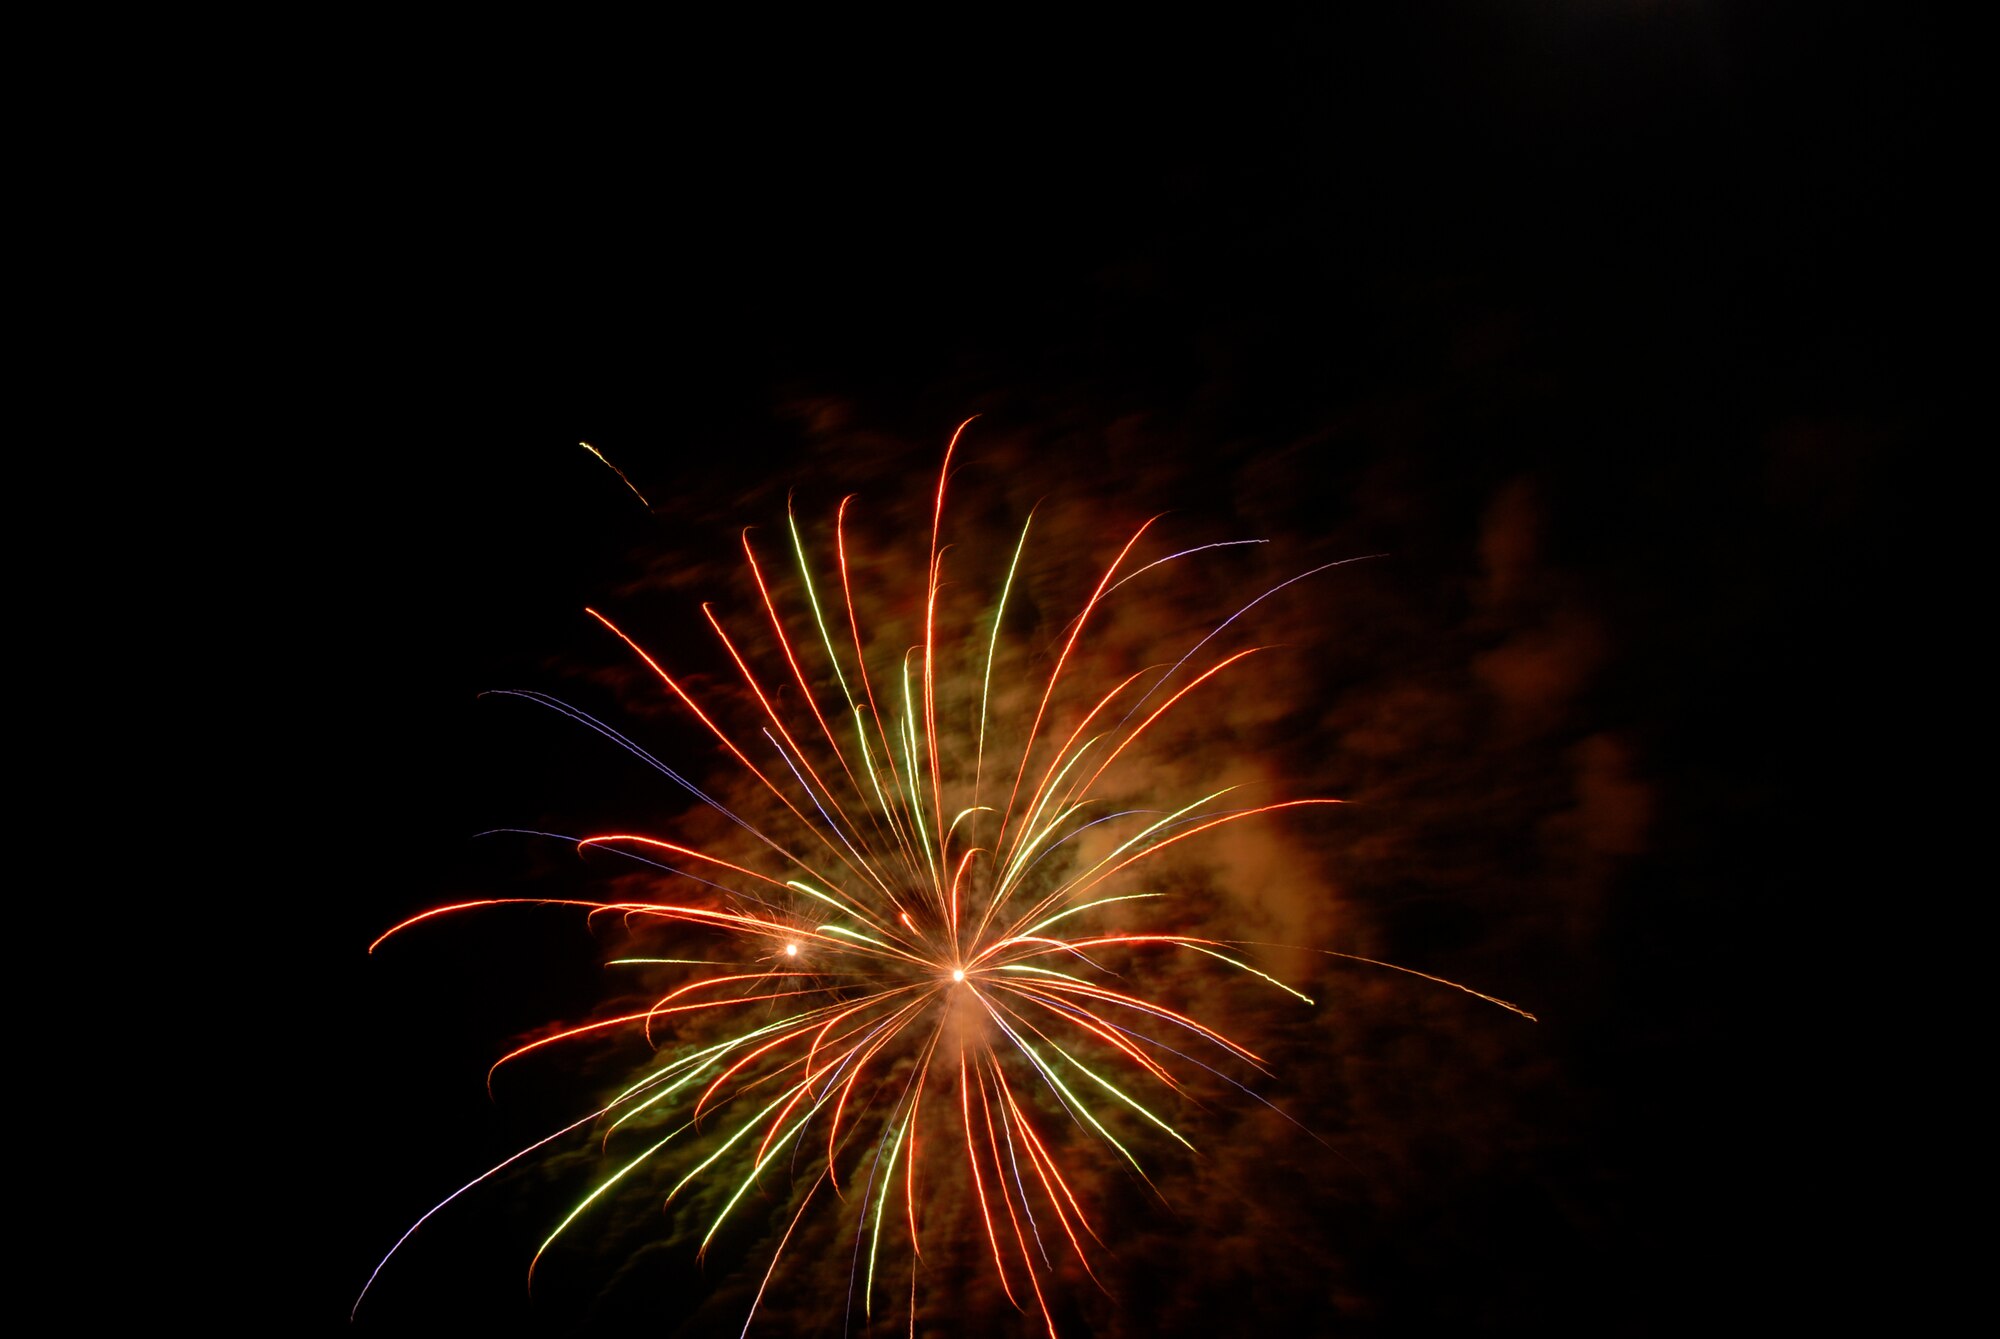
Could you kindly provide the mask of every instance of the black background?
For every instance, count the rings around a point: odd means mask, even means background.
[[[1842,1056],[1876,1053],[1886,1030],[1823,975],[1883,891],[1897,801],[1856,796],[1897,751],[1877,696],[1911,622],[1895,561],[1935,415],[1917,370],[1932,261],[1908,239],[1926,183],[1926,33],[1861,6],[1462,3],[1344,16],[1042,24],[996,13],[983,33],[841,23],[818,29],[479,31],[384,41],[288,144],[296,245],[274,266],[284,384],[310,388],[276,420],[332,429],[287,487],[314,522],[279,546],[305,599],[273,733],[311,722],[266,783],[298,844],[283,875],[245,895],[246,917],[313,968],[251,966],[242,993],[290,1000],[257,1052],[229,1162],[247,1165],[242,1293],[281,1329],[339,1329],[367,1271],[407,1224],[533,1120],[487,1106],[478,1076],[509,1036],[588,1007],[575,985],[588,942],[488,929],[413,968],[364,955],[375,933],[421,907],[504,889],[524,857],[467,838],[528,814],[585,813],[617,784],[544,725],[474,700],[489,687],[549,687],[637,550],[718,555],[814,476],[813,407],[899,445],[922,474],[967,413],[1061,455],[1134,415],[1173,426],[1167,504],[1199,507],[1207,468],[1225,496],[1267,459],[1289,471],[1288,525],[1394,530],[1412,582],[1469,580],[1481,519],[1507,484],[1527,479],[1548,515],[1549,564],[1586,588],[1618,666],[1585,709],[1633,739],[1656,807],[1646,847],[1609,875],[1602,919],[1581,942],[1494,988],[1543,1012],[1535,1077],[1497,1079],[1502,1119],[1547,1123],[1515,1144],[1439,1161],[1386,1212],[1271,1250],[1340,1260],[1341,1300],[1307,1308],[1295,1287],[1189,1331],[1669,1333],[1720,1318],[1774,1322],[1863,1304],[1872,1286],[1837,1212],[1849,1188],[1884,1179],[1860,1130],[1876,1100],[1833,1077]],[[438,1243],[395,1262],[353,1333],[654,1328],[561,1291],[529,1305],[505,1210],[478,1207],[425,1229]],[[1402,960],[1464,947],[1444,895],[1389,935]],[[668,534],[578,442],[594,442],[688,531]],[[1392,522],[1350,497],[1387,476],[1399,480]]]

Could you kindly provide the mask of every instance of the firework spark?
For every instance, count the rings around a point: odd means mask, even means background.
[[[578,442],[579,446],[588,451],[602,463],[611,469],[640,502],[650,509],[652,505],[623,472],[594,446],[587,442]]]
[[[1251,945],[1136,923],[1135,914],[1171,907],[1162,854],[1226,826],[1341,802],[1330,797],[1257,802],[1226,785],[1167,808],[1129,806],[1114,797],[1167,718],[1198,709],[1259,646],[1221,654],[1217,638],[1274,593],[1340,564],[1322,565],[1258,594],[1168,662],[1139,669],[1110,687],[1079,688],[1077,668],[1114,592],[1132,580],[1193,561],[1212,544],[1139,561],[1153,521],[1128,536],[1044,657],[1045,669],[996,713],[995,665],[1020,663],[1002,637],[1034,523],[1024,523],[990,604],[958,617],[959,589],[946,577],[945,499],[963,423],[948,444],[931,506],[927,561],[903,638],[871,640],[858,604],[843,500],[823,575],[788,507],[792,578],[775,583],[746,532],[742,546],[768,641],[758,662],[711,608],[702,611],[738,679],[730,693],[675,675],[613,617],[590,610],[729,757],[743,780],[717,799],[612,728],[540,693],[515,693],[568,714],[657,768],[732,826],[728,840],[697,845],[628,831],[567,838],[582,852],[611,852],[656,868],[646,896],[561,903],[622,921],[636,948],[610,965],[659,977],[643,1002],[518,1045],[493,1070],[564,1043],[636,1033],[655,1049],[610,1099],[467,1183],[413,1224],[362,1288],[432,1216],[503,1171],[567,1138],[597,1142],[603,1169],[544,1239],[527,1272],[617,1194],[643,1182],[673,1205],[699,1200],[702,1252],[754,1201],[776,1193],[783,1207],[744,1323],[747,1333],[809,1211],[829,1203],[849,1242],[849,1322],[864,1325],[905,1309],[914,1329],[924,1244],[969,1234],[1004,1298],[1053,1337],[1057,1288],[1097,1275],[1104,1230],[1076,1162],[1093,1148],[1150,1187],[1158,1150],[1196,1148],[1186,1118],[1205,1075],[1243,1088],[1266,1070],[1258,1053],[1163,991],[1134,986],[1152,959],[1169,954],[1313,1002],[1255,963]],[[501,898],[435,907],[388,929],[373,946],[435,918],[536,899]]]

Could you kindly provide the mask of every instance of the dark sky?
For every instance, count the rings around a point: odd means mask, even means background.
[[[1310,1026],[1257,1015],[1299,1072],[1281,1083],[1322,1136],[1247,1169],[1219,1159],[1177,1222],[1137,1201],[1120,1257],[1121,1310],[1078,1312],[1075,1333],[1670,1333],[1724,1308],[1747,1319],[1796,1316],[1834,1249],[1821,1131],[1837,1049],[1817,964],[1878,892],[1877,843],[1857,829],[1832,851],[1826,815],[1890,749],[1883,718],[1859,708],[1908,622],[1890,563],[1931,421],[1910,342],[1923,260],[1902,250],[1905,203],[1919,194],[1925,34],[1857,6],[1580,4],[1399,6],[1383,17],[991,33],[899,58],[902,29],[648,41],[606,29],[498,61],[446,42],[388,66],[395,110],[325,127],[320,282],[360,337],[325,356],[325,413],[352,435],[325,464],[311,570],[325,576],[332,683],[298,706],[327,720],[330,780],[302,788],[338,830],[317,912],[288,925],[316,965],[325,1068],[301,1086],[309,1203],[278,1209],[287,1328],[336,1330],[373,1261],[422,1210],[564,1108],[558,1087],[486,1102],[483,1068],[521,1032],[590,1010],[591,943],[549,911],[510,927],[447,925],[388,959],[364,956],[375,933],[430,904],[592,880],[560,854],[469,839],[486,827],[643,818],[647,778],[486,688],[540,688],[614,714],[632,705],[599,672],[623,663],[581,609],[624,605],[675,650],[700,598],[728,598],[736,532],[859,493],[896,517],[966,415],[971,477],[1009,504],[1056,496],[1119,519],[1168,509],[1185,534],[1271,538],[1278,566],[1386,551],[1365,573],[1320,587],[1284,639],[1297,691],[1260,734],[1273,772],[1357,801],[1358,819],[1291,838],[1326,879],[1338,945],[1461,979],[1535,1009],[1541,1024],[1356,974],[1314,968],[1331,1002]],[[442,1214],[396,1262],[353,1333],[600,1333],[686,1316],[707,1284],[670,1255],[641,1281],[585,1261],[530,1306],[520,1278],[547,1205],[499,1197]],[[696,773],[711,759],[660,712],[642,723]],[[576,442],[596,443],[656,505],[651,514]],[[1880,1043],[1850,1012],[1838,1045]],[[1300,906],[1296,878],[1259,906]]]

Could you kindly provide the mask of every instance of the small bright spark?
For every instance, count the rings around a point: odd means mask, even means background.
[[[588,442],[578,442],[579,446],[588,451],[614,472],[631,492],[645,505],[650,509],[651,504],[622,471],[605,457],[602,452]]]

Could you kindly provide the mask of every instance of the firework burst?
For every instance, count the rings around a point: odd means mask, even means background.
[[[1095,685],[1080,667],[1125,583],[1170,580],[1214,545],[1159,555],[1150,520],[1126,537],[1032,673],[1004,633],[1035,523],[1030,516],[987,595],[971,598],[947,570],[946,498],[962,424],[947,448],[930,508],[925,576],[886,639],[863,617],[844,500],[818,556],[788,508],[789,575],[743,537],[757,607],[738,625],[702,611],[736,678],[727,690],[676,673],[617,618],[589,611],[727,757],[737,781],[703,789],[609,726],[539,693],[515,693],[568,714],[645,761],[706,805],[723,838],[617,832],[564,839],[650,867],[634,896],[567,902],[592,920],[616,919],[629,946],[609,964],[648,983],[631,1005],[527,1041],[498,1058],[494,1071],[549,1049],[635,1035],[651,1048],[618,1092],[454,1192],[409,1229],[390,1256],[437,1212],[511,1167],[573,1141],[599,1150],[597,1171],[543,1241],[527,1272],[636,1188],[698,1219],[701,1252],[741,1219],[768,1225],[745,1332],[805,1235],[821,1250],[838,1230],[848,1328],[917,1323],[926,1246],[974,1244],[986,1278],[1037,1329],[1055,1335],[1061,1290],[1096,1283],[1107,1231],[1080,1164],[1116,1167],[1150,1189],[1157,1158],[1196,1150],[1190,1115],[1218,1080],[1254,1098],[1262,1057],[1167,987],[1163,956],[1313,1003],[1258,963],[1253,945],[1192,934],[1174,917],[1169,854],[1224,827],[1341,803],[1331,798],[1264,800],[1223,784],[1164,807],[1124,799],[1173,720],[1200,710],[1261,647],[1230,650],[1224,634],[1276,592],[1341,564],[1303,571],[1189,637],[1176,657]],[[433,908],[388,929],[373,946],[436,918],[537,899],[489,899]]]

